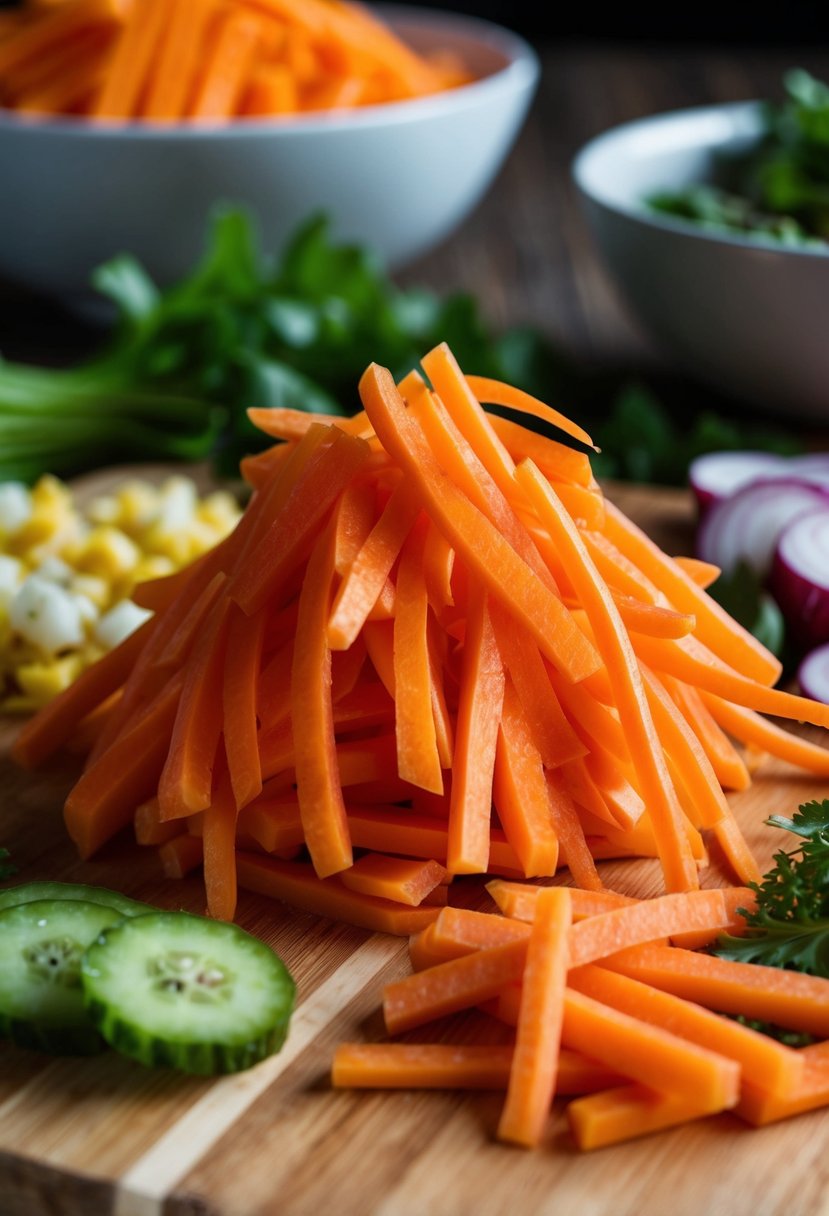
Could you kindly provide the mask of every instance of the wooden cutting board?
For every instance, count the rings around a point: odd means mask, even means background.
[[[581,1156],[572,1148],[558,1104],[545,1146],[531,1154],[493,1142],[501,1100],[499,1094],[333,1092],[327,1080],[332,1052],[338,1040],[381,1035],[378,1001],[383,984],[408,972],[405,941],[318,920],[255,896],[241,896],[240,924],[267,939],[284,958],[298,983],[298,1006],[284,1051],[245,1075],[210,1081],[144,1069],[110,1053],[91,1060],[55,1060],[0,1045],[0,1216],[186,1216],[299,1216],[334,1211],[340,1216],[498,1216],[519,1210],[522,1216],[778,1216],[828,1216],[829,1207],[829,1115],[817,1113],[757,1132],[726,1115],[613,1149]],[[120,841],[91,863],[78,863],[62,831],[60,807],[71,779],[71,769],[36,776],[20,773],[4,758],[0,763],[0,841],[12,849],[21,880],[50,878],[104,884],[166,907],[204,908],[199,881],[163,882],[153,853]],[[768,763],[750,790],[732,799],[737,813],[764,864],[781,836],[762,826],[765,815],[829,793],[821,783]],[[689,550],[691,505],[683,493],[619,487],[615,499],[671,551]],[[660,890],[654,862],[625,862],[602,867],[609,886],[644,897]],[[458,889],[462,902],[485,905],[479,882],[467,881]],[[86,479],[87,490],[106,487],[118,473]],[[8,723],[0,729],[3,755],[14,732]],[[724,881],[715,859],[705,885]]]

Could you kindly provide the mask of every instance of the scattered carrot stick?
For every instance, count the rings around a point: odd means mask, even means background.
[[[720,784],[724,790],[744,790],[750,783],[750,776],[744,762],[707,707],[700,693],[694,688],[663,675],[662,683],[693,731],[706,754]]]
[[[686,556],[677,556],[673,559],[675,564],[699,586],[705,590],[720,577],[721,572],[720,568],[713,564],[699,559]]]
[[[758,1086],[747,1081],[743,1083],[740,1100],[735,1112],[754,1126],[763,1126],[799,1114],[829,1105],[829,1045],[825,1042],[802,1048],[798,1053],[802,1060],[803,1070],[801,1078],[784,1093],[776,1092],[767,1086]]]
[[[446,877],[446,870],[435,861],[419,861],[368,853],[360,858],[348,869],[343,872],[341,880],[349,889],[368,895],[376,896],[412,906],[421,905],[425,899]]]
[[[260,668],[266,616],[262,612],[250,621],[237,606],[230,616],[223,682],[223,731],[230,779],[236,806],[238,810],[252,801],[262,791],[261,767],[257,733],[257,685]]]
[[[577,1145],[581,1150],[588,1151],[636,1138],[721,1111],[729,1104],[717,1097],[709,1101],[701,1101],[635,1084],[617,1087],[576,1100],[567,1106],[567,1117],[571,1132]]]
[[[496,879],[487,884],[487,891],[505,916],[531,923],[534,919],[536,898],[542,887],[538,886]],[[603,914],[614,909],[635,904],[637,900],[609,891],[593,891],[576,888],[569,888],[572,918],[574,922]]]
[[[237,822],[237,807],[230,772],[223,761],[220,766],[220,774],[211,803],[204,811],[202,839],[203,844],[205,887],[209,914],[218,920],[232,921],[235,915],[237,895],[237,884],[235,860],[235,849]]]

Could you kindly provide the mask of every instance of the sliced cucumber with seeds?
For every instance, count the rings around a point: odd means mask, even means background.
[[[6,908],[44,900],[59,901],[80,901],[112,908],[125,917],[139,916],[155,910],[150,906],[131,899],[119,893],[100,887],[66,883],[41,881],[22,884],[0,890],[0,911]]]
[[[104,929],[124,919],[119,911],[101,904],[81,901],[40,900],[0,910],[0,1038],[7,1037],[22,1046],[59,1054],[86,1055],[101,1051],[104,1045],[85,1008],[81,974],[81,960],[86,949]]]
[[[267,945],[234,926],[183,913],[155,912],[106,930],[87,952],[81,968],[87,1008],[100,1033],[117,1050],[145,1064],[172,1067],[192,1074],[209,1075],[242,1071],[279,1050],[285,1040],[296,988],[285,966]]]

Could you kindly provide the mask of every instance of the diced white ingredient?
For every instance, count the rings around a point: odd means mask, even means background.
[[[78,607],[82,620],[86,623],[91,623],[97,621],[99,617],[99,610],[95,603],[86,595],[73,592],[72,595]]]
[[[195,484],[189,478],[171,478],[161,487],[159,511],[154,524],[162,531],[172,531],[188,526],[193,519],[198,506],[198,497]]]
[[[123,600],[100,618],[94,632],[95,640],[106,649],[112,649],[116,647],[138,628],[153,614],[149,611],[137,605],[130,600]]]
[[[24,568],[22,562],[15,558],[7,555],[0,555],[0,608],[6,608],[11,601],[24,577]]]
[[[49,655],[70,647],[79,646],[84,640],[83,618],[77,599],[58,586],[35,574],[27,578],[11,601],[9,615],[11,625],[22,637]]]
[[[15,482],[0,483],[0,531],[10,535],[18,531],[30,518],[33,510],[32,500],[30,491],[23,483]]]
[[[42,578],[66,588],[71,584],[75,572],[65,561],[54,555],[50,555],[43,560],[38,567],[37,574]]]

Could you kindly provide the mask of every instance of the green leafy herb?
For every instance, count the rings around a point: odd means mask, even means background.
[[[755,911],[740,910],[748,926],[745,937],[721,936],[714,950],[717,955],[733,960],[791,969],[829,978],[829,800],[804,804],[792,818],[774,815],[766,822],[771,826],[787,830],[800,838],[801,843],[791,851],[781,850],[775,854],[775,864],[760,884],[750,884],[758,897]]]
[[[713,183],[698,183],[678,192],[660,192],[647,200],[650,207],[659,212],[691,221],[711,231],[738,233],[751,239],[772,240],[787,246],[823,248],[829,239],[829,87],[801,69],[793,69],[784,76],[786,99],[781,106],[766,106],[765,129],[754,147],[746,153],[721,158]]]

